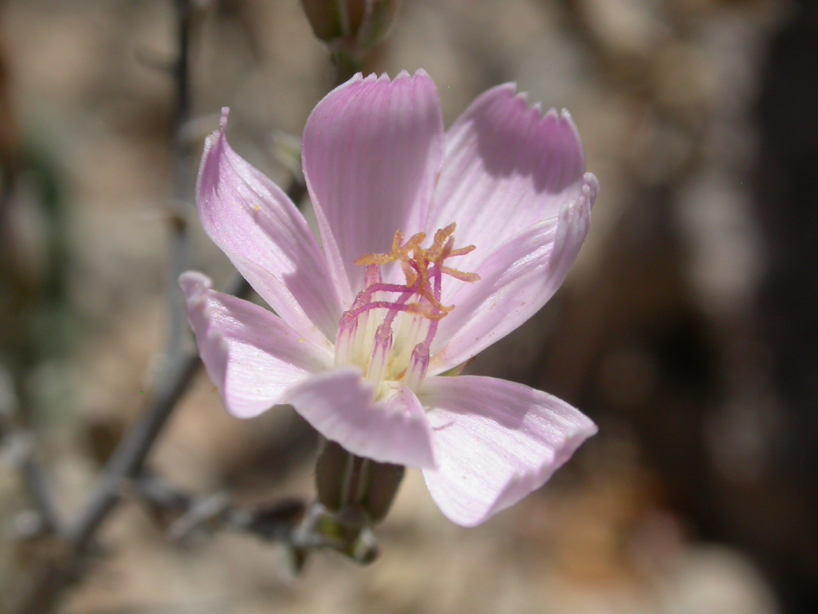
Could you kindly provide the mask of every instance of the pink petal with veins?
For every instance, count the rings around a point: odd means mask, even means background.
[[[391,81],[385,76],[363,78],[359,75],[329,93],[313,110],[305,127],[302,150],[303,168],[317,216],[323,242],[340,287],[349,280],[344,299],[348,305],[363,285],[363,268],[353,264],[355,260],[367,254],[389,252],[395,231],[400,230],[407,236],[423,230],[443,156],[443,125],[436,87],[425,71],[418,71],[412,78],[404,71]]]
[[[188,272],[181,275],[180,282],[186,297],[188,318],[195,335],[199,351],[209,376],[218,389],[229,412],[238,417],[247,418],[257,415],[274,405],[287,402],[286,390],[313,374],[328,369],[334,357],[323,344],[315,344],[301,336],[279,317],[252,303],[212,290],[210,279],[200,273]]]
[[[315,341],[322,335],[333,341],[342,310],[339,294],[334,285],[326,259],[303,217],[285,193],[268,178],[238,155],[228,144],[224,133],[226,114],[222,117],[222,128],[207,138],[199,174],[197,196],[199,216],[208,235],[222,250],[263,299],[283,318],[302,335]]]
[[[564,205],[559,216],[535,224],[522,232],[494,251],[475,271],[482,277],[479,282],[460,285],[453,295],[444,297],[443,303],[455,305],[455,309],[441,320],[432,348],[431,374],[440,373],[461,364],[514,330],[536,313],[553,295],[563,282],[585,239],[590,223],[591,205],[598,189],[595,177],[587,173],[588,184],[584,185],[577,200]]]
[[[516,94],[515,84],[505,84],[488,90],[475,100],[446,133],[444,162],[432,210],[427,222],[427,232],[456,221],[458,245],[476,244],[477,250],[457,260],[457,267],[463,270],[473,270],[490,255],[495,246],[502,245],[533,225],[557,216],[566,204],[579,198],[583,183],[585,160],[578,134],[569,114],[563,111],[560,115],[553,109],[543,116],[538,104],[529,108],[525,94]],[[458,284],[450,284],[450,293]]]
[[[475,526],[496,513],[514,504],[543,485],[586,439],[596,433],[597,429],[593,422],[572,406],[550,395],[523,385],[489,377],[459,376],[428,378],[418,396],[429,410],[429,420],[432,427],[437,467],[422,471],[431,495],[444,514],[453,521],[464,526]]]
[[[431,468],[435,464],[431,433],[427,418],[415,394],[405,386],[397,386],[382,400],[374,400],[374,386],[361,377],[360,371],[353,367],[345,367],[312,377],[289,391],[288,400],[304,418],[324,436],[338,443],[354,454],[381,462]]]

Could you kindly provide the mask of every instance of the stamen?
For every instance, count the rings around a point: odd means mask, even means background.
[[[446,259],[471,253],[476,247],[472,245],[454,249],[454,235],[457,224],[453,223],[435,232],[432,244],[429,248],[421,247],[427,235],[423,233],[417,233],[404,242],[403,233],[399,230],[394,233],[390,254],[372,253],[357,259],[354,263],[366,267],[365,286],[341,320],[336,342],[336,365],[356,364],[363,370],[367,379],[377,386],[386,379],[403,381],[411,388],[417,388],[424,378],[430,361],[430,348],[441,319],[454,309],[454,305],[447,306],[441,303],[443,274],[468,283],[480,280],[479,275],[458,270],[444,265]],[[399,263],[405,279],[405,284],[383,282],[379,267],[394,262]]]
[[[370,265],[366,267],[365,282],[365,287],[367,288],[381,283],[382,281],[381,273],[379,267],[375,265]]]
[[[414,390],[418,388],[425,377],[430,360],[430,355],[429,346],[425,343],[419,343],[414,348],[404,379],[405,383],[409,388]]]
[[[353,352],[358,325],[358,318],[349,317],[345,314],[341,319],[338,333],[336,337],[336,349],[334,362],[336,367],[346,366],[352,363]]]
[[[476,246],[470,245],[465,247],[456,249],[458,250],[453,250],[447,253],[447,257],[454,257],[464,255],[470,253],[476,249]]]
[[[384,378],[392,348],[392,332],[390,327],[383,323],[377,328],[374,339],[372,352],[366,376],[366,379],[376,385],[380,383]]]
[[[478,274],[459,271],[459,270],[444,266],[440,270],[450,276],[462,281],[472,283],[480,280],[480,276]]]
[[[401,260],[400,263],[403,272],[408,286],[413,286],[417,280],[417,274],[412,266],[408,262]]]

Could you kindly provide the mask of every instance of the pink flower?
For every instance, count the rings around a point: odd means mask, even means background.
[[[442,376],[522,324],[545,304],[562,283],[587,234],[598,181],[585,170],[584,154],[574,125],[566,112],[543,114],[510,84],[483,93],[444,134],[436,86],[424,71],[411,77],[404,71],[394,79],[356,76],[327,95],[310,114],[303,137],[303,168],[320,230],[320,243],[284,191],[230,149],[222,127],[207,139],[198,181],[198,210],[206,232],[275,312],[212,290],[210,280],[198,272],[185,272],[180,281],[187,298],[188,314],[204,364],[231,414],[248,419],[278,404],[290,404],[322,434],[360,457],[422,468],[431,495],[445,515],[460,525],[474,526],[540,487],[597,428],[588,418],[564,401],[524,385],[484,376]]]

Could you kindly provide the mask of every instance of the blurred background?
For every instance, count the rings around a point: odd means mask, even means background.
[[[818,612],[818,97],[818,3],[808,0],[404,0],[392,36],[367,58],[367,72],[425,69],[437,83],[447,126],[483,89],[513,80],[532,102],[570,110],[584,141],[588,167],[602,183],[590,235],[565,285],[536,317],[473,361],[468,371],[521,381],[564,398],[597,420],[601,430],[545,488],[476,529],[455,527],[432,504],[418,472],[408,471],[391,514],[376,531],[383,553],[373,565],[362,568],[332,552],[311,556],[302,575],[293,576],[283,549],[244,534],[224,530],[176,543],[146,506],[127,500],[105,524],[85,579],[64,596],[57,611],[71,614],[316,612],[429,613],[618,613],[765,614]],[[177,56],[176,11],[171,0],[6,0],[0,4],[0,509],[0,611],[12,612],[54,544],[31,538],[36,521],[21,459],[35,458],[46,474],[58,517],[73,518],[82,507],[112,449],[142,407],[167,330],[169,221],[191,208],[173,195],[174,83],[164,67]],[[239,152],[283,185],[291,175],[280,145],[298,137],[313,106],[333,85],[334,71],[327,48],[315,38],[298,0],[203,0],[197,4],[191,49],[192,112],[190,169],[195,169],[203,135],[217,126],[219,107],[231,106],[230,141]],[[251,503],[284,496],[312,498],[316,435],[290,409],[280,409],[248,422],[228,418],[213,385],[200,373],[150,457],[149,469],[185,491]],[[194,265],[222,284],[232,269],[191,217]]]

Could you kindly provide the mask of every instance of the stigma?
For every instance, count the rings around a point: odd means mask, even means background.
[[[366,267],[364,289],[359,292],[352,305],[341,317],[336,343],[335,367],[353,365],[359,367],[364,375],[376,388],[376,394],[380,395],[391,382],[400,382],[415,390],[421,385],[429,365],[431,345],[437,331],[440,320],[454,309],[454,305],[444,305],[441,301],[444,275],[472,284],[480,279],[477,274],[459,271],[443,264],[450,258],[468,254],[476,248],[472,245],[455,249],[453,235],[457,225],[453,223],[435,232],[431,247],[424,248],[426,233],[415,234],[404,242],[402,231],[398,230],[394,236],[390,254],[368,254],[355,261],[356,265]],[[380,268],[391,263],[398,263],[403,272],[404,283],[384,283]]]

